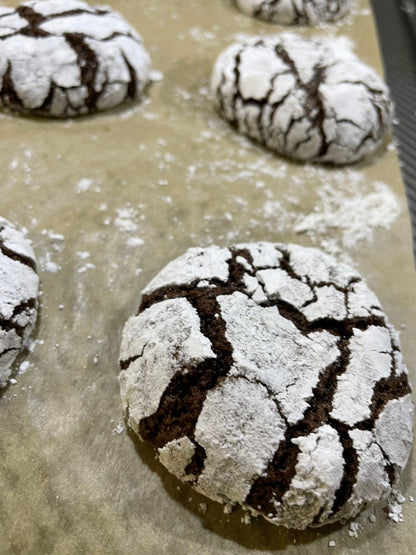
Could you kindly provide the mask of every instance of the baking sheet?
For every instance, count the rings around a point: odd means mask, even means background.
[[[163,73],[163,80],[151,86],[143,103],[92,117],[58,122],[3,114],[0,118],[1,215],[27,229],[38,257],[42,284],[41,310],[31,352],[17,363],[16,384],[8,387],[0,397],[0,553],[200,554],[269,553],[414,553],[413,536],[416,507],[408,498],[416,495],[414,456],[401,482],[403,522],[396,523],[387,517],[384,503],[356,518],[358,529],[337,525],[298,533],[273,526],[260,518],[244,524],[240,510],[228,514],[169,475],[155,460],[153,452],[130,436],[124,428],[117,378],[120,337],[124,322],[138,307],[141,289],[167,262],[190,246],[263,240],[293,242],[321,247],[356,266],[380,299],[392,323],[400,330],[404,356],[415,384],[416,347],[414,339],[416,278],[413,268],[409,219],[396,154],[389,136],[383,149],[371,160],[346,169],[334,169],[295,164],[271,154],[238,135],[213,111],[208,89],[211,68],[218,53],[240,34],[271,33],[284,29],[247,18],[221,0],[207,2],[176,0],[113,1],[111,5],[139,30],[152,57],[154,69]],[[367,1],[358,0],[351,15],[340,23],[298,31],[306,35],[323,34],[349,41],[358,55],[382,73],[371,13]]]

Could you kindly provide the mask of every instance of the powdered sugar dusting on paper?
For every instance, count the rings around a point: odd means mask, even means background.
[[[354,186],[348,190],[336,190],[328,184],[324,184],[317,192],[319,199],[310,213],[301,213],[297,219],[295,227],[296,233],[306,233],[312,238],[313,242],[319,242],[319,237],[331,234],[331,230],[339,230],[341,235],[339,245],[334,245],[332,250],[337,250],[341,247],[352,249],[360,242],[372,240],[376,228],[389,229],[400,213],[401,207],[397,197],[387,184],[377,181],[372,183],[367,190],[362,190],[360,185]]]
[[[284,194],[277,198],[268,189],[264,188],[266,199],[255,212],[256,218],[252,220],[252,227],[260,225],[269,232],[278,233],[285,233],[293,231],[299,236],[306,235],[314,245],[350,264],[353,252],[361,245],[369,244],[375,239],[377,231],[390,229],[402,211],[402,204],[390,185],[378,180],[367,182],[363,172],[350,169],[342,171],[336,170],[328,172],[321,168],[306,166],[301,173],[292,175],[290,179],[293,183],[293,192]]]

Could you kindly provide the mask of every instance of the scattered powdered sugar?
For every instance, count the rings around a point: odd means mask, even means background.
[[[89,190],[93,183],[93,180],[88,178],[83,178],[77,183],[76,188],[76,192],[79,194],[85,192]]]
[[[53,261],[52,261],[50,252],[46,252],[44,255],[39,258],[40,268],[41,266],[42,271],[54,274],[59,272],[61,270],[61,266],[57,263]]]
[[[95,269],[97,267],[91,262],[84,262],[86,263],[82,265],[77,268],[77,273],[80,274],[86,273],[89,270]],[[90,252],[86,251],[79,251],[75,254],[83,261],[87,261],[90,257]]]
[[[216,34],[214,31],[210,30],[206,30],[196,26],[193,26],[189,31],[189,36],[193,39],[199,43],[203,41],[211,40],[215,40],[216,38]]]
[[[131,237],[127,240],[126,244],[128,247],[133,248],[134,248],[145,245],[144,244],[144,240],[139,237]]]
[[[78,268],[77,271],[78,274],[83,274],[87,272],[88,270],[92,270],[96,268],[96,266],[92,263],[86,263],[86,264]]]
[[[353,169],[335,170],[327,174],[323,168],[310,167],[305,169],[303,175],[292,175],[291,180],[296,190],[293,194],[285,194],[282,199],[267,198],[255,213],[256,219],[252,220],[253,224],[260,224],[270,232],[284,233],[289,230],[294,230],[297,235],[306,234],[314,245],[350,264],[350,255],[359,245],[372,242],[377,230],[382,229],[388,230],[401,213],[402,207],[398,197],[389,185],[378,180],[370,182],[366,181],[364,173]],[[318,184],[313,192],[310,188],[310,182]]]
[[[143,213],[144,205],[140,204],[135,207],[128,205],[122,208],[116,210],[116,216],[113,221],[113,225],[121,232],[129,234],[133,234],[139,230],[139,222],[141,223],[146,220],[146,215]],[[145,242],[143,238],[135,234],[129,237],[126,241],[126,246],[132,249],[143,246]],[[107,225],[111,223],[111,219],[107,218],[104,223]],[[161,199],[171,204],[172,200]]]
[[[230,138],[229,150],[226,157],[195,160],[186,167],[185,183],[191,199],[194,194],[195,183],[206,183],[208,191],[214,181],[227,191],[227,199],[221,216],[207,211],[204,215],[210,240],[220,220],[233,222],[234,226],[227,226],[221,240],[230,241],[240,240],[244,231],[261,229],[274,236],[289,233],[306,234],[314,245],[350,264],[354,249],[370,244],[374,240],[378,231],[390,229],[402,211],[401,201],[390,184],[379,179],[368,179],[366,171],[355,167],[331,168],[309,164],[301,165],[296,172],[286,160],[262,148],[246,137],[234,132]],[[208,126],[194,139],[197,143],[214,145],[229,134],[229,129],[217,120],[208,120]],[[251,197],[249,203],[245,194],[246,187]]]
[[[62,234],[56,233],[51,230],[44,229],[40,232],[42,236],[45,237],[48,243],[44,248],[51,248],[40,254],[39,260],[40,267],[42,271],[54,274],[59,272],[61,270],[61,266],[56,262],[52,259],[53,253],[60,253],[63,251],[65,238]]]
[[[355,248],[359,242],[372,240],[376,228],[389,229],[391,225],[397,218],[401,211],[399,200],[389,186],[381,182],[377,181],[372,183],[369,191],[361,191],[359,187],[345,191],[335,189],[328,184],[322,185],[318,191],[318,202],[310,213],[302,214],[298,217],[295,227],[296,233],[306,233],[313,239],[320,235],[329,235],[332,229],[338,229],[341,233],[340,246],[349,249]]]
[[[126,429],[124,424],[123,423],[119,423],[113,430],[113,432],[119,435],[120,435],[125,432]]]
[[[125,207],[127,208],[117,209],[117,216],[114,220],[114,224],[120,231],[127,232],[133,232],[137,230],[138,226],[135,220],[137,216],[137,212],[131,207]]]

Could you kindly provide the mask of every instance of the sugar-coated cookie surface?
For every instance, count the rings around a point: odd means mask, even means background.
[[[254,243],[229,247],[192,248],[166,266],[145,288],[139,313],[128,320],[123,331],[120,360],[120,388],[127,423],[142,439],[153,443],[165,468],[181,479],[192,484],[196,490],[219,502],[238,504],[276,524],[299,529],[352,517],[366,505],[388,496],[407,461],[411,447],[413,410],[406,368],[402,360],[397,333],[389,324],[379,302],[356,271],[317,250],[293,245]]]
[[[345,15],[350,8],[351,0],[243,0],[230,0],[241,12],[249,16],[263,20],[271,23],[291,25],[315,25],[321,22],[335,20]]]
[[[39,282],[37,273],[35,256],[30,242],[23,233],[5,219],[0,217],[0,389],[6,385],[12,371],[11,366],[21,349],[26,346],[30,335],[35,325],[37,313],[37,301]]]
[[[392,107],[387,87],[378,75],[338,41],[304,38],[291,33],[263,37],[254,37],[234,43],[221,53],[214,66],[211,81],[212,94],[219,113],[242,133],[258,141],[270,149],[295,160],[341,164],[353,163],[374,152],[381,144],[392,120]]]
[[[79,0],[26,1],[15,9],[0,7],[0,77],[1,81],[0,106],[6,106],[21,112],[53,117],[71,117],[112,108],[126,101],[139,98],[149,80],[150,57],[144,47],[140,36],[118,13],[105,6],[91,6]]]

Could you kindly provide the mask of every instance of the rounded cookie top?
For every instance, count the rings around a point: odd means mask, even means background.
[[[1,80],[0,105],[26,113],[54,117],[71,117],[112,108],[126,101],[139,98],[149,80],[150,57],[144,47],[140,36],[118,13],[105,6],[91,6],[79,0],[26,1],[15,9],[0,7],[0,76]]]
[[[341,164],[353,163],[372,153],[379,147],[392,121],[392,107],[387,87],[376,73],[339,42],[316,39],[306,39],[291,33],[264,37],[255,37],[233,44],[220,54],[213,69],[211,87],[215,103],[221,115],[236,127],[238,131],[258,141],[270,149],[295,160]]]
[[[231,0],[231,3],[237,7],[241,12],[249,16],[260,19],[267,22],[288,25],[316,25],[321,22],[328,21],[333,21],[338,19],[346,14],[350,8],[350,0],[281,0],[277,1],[271,0]]]
[[[12,371],[11,366],[18,353],[26,346],[29,336],[35,325],[37,313],[37,301],[39,282],[37,273],[35,256],[29,240],[17,229],[5,219],[0,217],[0,388],[5,386]]]
[[[397,334],[388,323],[379,302],[355,270],[316,250],[293,245],[254,243],[228,247],[193,248],[166,266],[145,288],[139,313],[128,320],[123,331],[120,360],[120,386],[125,415],[129,426],[142,438],[154,444],[160,460],[170,472],[213,500],[240,505],[276,524],[299,529],[354,516],[367,504],[387,496],[408,458],[412,441],[412,405],[406,367],[402,360]]]

